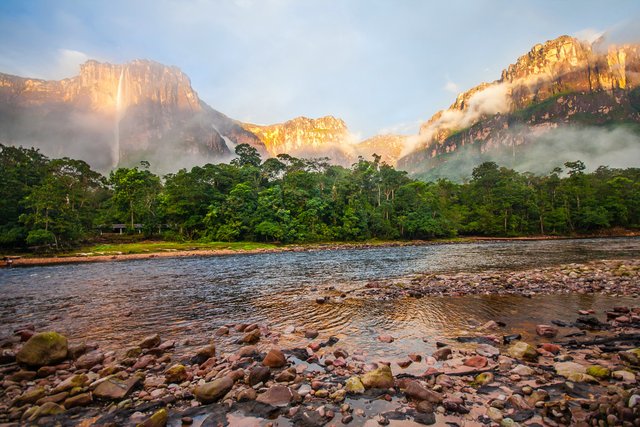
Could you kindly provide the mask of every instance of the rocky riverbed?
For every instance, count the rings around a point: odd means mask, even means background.
[[[455,339],[426,338],[425,351],[408,353],[401,361],[372,356],[366,347],[344,349],[341,338],[303,327],[280,328],[276,319],[270,325],[238,323],[222,326],[203,342],[187,336],[177,341],[163,339],[161,331],[116,350],[108,350],[32,325],[24,325],[0,340],[0,423],[11,425],[146,425],[234,425],[357,426],[433,424],[444,425],[640,425],[640,304],[611,307],[603,312],[582,311],[574,313],[570,322],[552,319],[515,334],[497,319]],[[640,260],[602,261],[515,272],[504,271],[418,276],[401,283],[373,283],[351,292],[351,296],[374,299],[414,298],[473,293],[514,293],[525,296],[542,293],[593,292],[634,297],[639,291]],[[315,304],[333,303],[335,289],[319,289]],[[379,345],[391,345],[396,338],[393,329],[372,339]]]

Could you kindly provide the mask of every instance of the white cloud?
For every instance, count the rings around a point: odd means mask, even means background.
[[[449,79],[447,79],[447,81],[443,88],[445,90],[452,93],[457,94],[461,91],[459,85]]]
[[[91,58],[86,53],[70,49],[58,49],[54,65],[50,73],[48,73],[52,79],[59,79],[68,78],[79,74],[79,66]]]
[[[574,38],[575,37],[580,40],[585,41],[589,43],[593,43],[594,42],[603,36],[605,32],[591,28],[587,28],[579,31],[574,34]]]

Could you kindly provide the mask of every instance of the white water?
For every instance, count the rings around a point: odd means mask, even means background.
[[[124,74],[124,66],[121,72],[118,83],[116,99],[115,126],[114,124],[114,143],[112,149],[112,167],[115,168],[118,166],[120,158],[120,123],[122,116],[122,90]]]
[[[216,126],[212,124],[213,129],[221,136],[225,143],[225,144],[229,150],[232,154],[235,153],[235,148],[236,144],[229,138],[221,133]]]

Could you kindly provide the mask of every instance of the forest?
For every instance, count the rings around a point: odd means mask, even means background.
[[[427,182],[415,180],[374,156],[371,160],[361,158],[349,168],[331,165],[327,159],[298,159],[285,154],[262,161],[256,149],[245,144],[236,146],[237,157],[228,164],[207,164],[160,177],[151,172],[147,162],[128,168],[119,168],[104,177],[83,161],[66,158],[50,159],[34,149],[0,145],[0,246],[6,249],[57,251],[73,247],[102,232],[113,232],[111,224],[124,224],[128,233],[139,232],[149,237],[178,241],[245,241],[286,243],[437,238],[469,235],[484,236],[581,235],[617,227],[632,229],[640,226],[640,168],[614,169],[603,166],[588,174],[581,160],[568,162],[544,176],[518,172],[489,162],[476,166],[468,182],[456,183],[446,180]]]

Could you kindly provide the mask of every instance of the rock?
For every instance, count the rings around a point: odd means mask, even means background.
[[[56,394],[55,394],[41,398],[36,401],[36,405],[41,405],[47,402],[61,403],[62,402],[69,396],[69,392],[61,392]]]
[[[253,386],[260,383],[266,383],[270,377],[271,373],[269,368],[264,366],[257,366],[250,371],[248,376],[248,380],[249,385]]]
[[[259,329],[255,329],[250,332],[246,333],[241,339],[241,343],[248,344],[253,344],[257,343],[260,339],[261,335],[261,333]]]
[[[136,361],[132,367],[133,370],[143,369],[152,364],[155,363],[156,359],[154,355],[149,354],[145,354]]]
[[[593,366],[589,366],[586,370],[586,374],[587,374],[598,379],[599,379],[603,380],[608,378],[611,376],[611,372],[609,369],[599,365],[591,365]]]
[[[290,382],[295,380],[296,376],[296,371],[294,367],[288,369],[281,372],[275,379],[276,382]]]
[[[394,386],[394,381],[391,369],[389,366],[384,365],[379,368],[369,372],[363,375],[361,381],[365,388],[390,388]]]
[[[229,335],[229,328],[225,326],[222,326],[215,331],[214,335],[216,336],[220,336]]]
[[[483,356],[473,356],[465,361],[464,364],[466,366],[472,367],[480,369],[486,367],[488,363],[487,358]]]
[[[561,348],[559,345],[555,344],[548,343],[544,343],[539,346],[543,349],[543,350],[555,355],[556,354],[558,354]]]
[[[558,330],[556,327],[549,325],[537,325],[536,328],[536,333],[540,336],[548,338],[552,338],[556,336],[558,334]]]
[[[558,362],[554,364],[554,368],[557,374],[567,378],[573,374],[585,374],[587,369],[583,366],[574,362]]]
[[[14,406],[18,407],[26,404],[33,403],[45,396],[45,389],[42,387],[36,387],[26,391],[21,395],[14,400],[13,405]]]
[[[446,360],[451,356],[452,352],[451,348],[447,347],[443,347],[435,351],[432,356],[434,358],[438,361],[442,361]]]
[[[244,389],[237,394],[236,399],[239,402],[252,401],[256,399],[257,395],[256,391],[252,388],[246,388],[248,389]]]
[[[154,334],[144,337],[142,340],[138,345],[140,348],[145,349],[156,347],[160,344],[161,340],[159,334]]]
[[[495,330],[499,328],[499,327],[498,323],[492,320],[490,320],[483,325],[478,328],[481,330]]]
[[[248,357],[255,356],[259,354],[258,349],[256,346],[250,345],[248,346],[244,346],[239,349],[237,353],[238,357]]]
[[[500,422],[503,418],[502,412],[498,409],[491,406],[487,408],[487,415],[492,421],[496,422]]]
[[[195,397],[201,402],[206,404],[208,403],[212,403],[218,400],[231,390],[233,386],[233,381],[230,377],[226,376],[196,387],[194,390]]]
[[[68,350],[68,345],[67,338],[55,332],[43,332],[35,334],[27,341],[16,355],[16,360],[20,363],[31,366],[39,366],[52,365],[62,361],[67,358]]]
[[[497,356],[500,354],[500,350],[497,348],[488,344],[479,344],[476,348],[476,353],[481,356],[488,357],[492,357]]]
[[[348,392],[344,389],[340,389],[331,394],[329,397],[331,400],[337,403],[344,401],[347,393]]]
[[[138,346],[134,346],[134,347],[127,348],[125,351],[125,358],[136,358],[142,354],[142,348]]]
[[[63,405],[66,409],[70,409],[76,407],[86,406],[93,402],[92,393],[82,393],[74,396],[70,397],[65,400]]]
[[[426,401],[432,403],[441,403],[443,399],[442,395],[436,392],[430,390],[420,384],[416,381],[409,381],[406,385],[406,387],[404,391],[407,396],[415,400],[422,401]]]
[[[201,364],[210,358],[215,356],[215,352],[216,348],[214,344],[210,344],[205,346],[198,348],[195,354],[191,359],[192,364]]]
[[[341,348],[336,348],[333,353],[336,358],[340,358],[347,359],[349,356],[349,354],[345,349]]]
[[[81,356],[76,360],[75,364],[76,368],[81,369],[90,369],[95,366],[102,363],[104,359],[104,354],[98,350],[94,350]]]
[[[168,413],[166,409],[162,408],[154,413],[153,415],[141,423],[137,424],[136,427],[166,427],[168,420]]]
[[[345,385],[345,389],[348,393],[355,394],[361,394],[365,392],[365,388],[361,381],[359,377],[355,376],[353,376],[346,380]]]
[[[53,392],[56,393],[69,390],[78,387],[84,387],[89,381],[88,375],[83,374],[78,374],[69,377],[63,381],[54,388]]]
[[[38,373],[34,371],[20,370],[16,372],[15,372],[7,377],[10,381],[18,382],[25,381],[29,381],[35,379]]]
[[[186,380],[188,376],[185,366],[181,364],[175,364],[165,371],[165,378],[167,383],[174,383],[178,384]]]
[[[612,373],[612,377],[619,380],[627,382],[634,382],[636,381],[636,377],[634,373],[624,370],[619,370]]]
[[[410,353],[408,356],[408,357],[412,362],[416,362],[417,363],[422,361],[422,357],[420,354],[414,353]]]
[[[481,373],[476,376],[474,380],[474,383],[481,386],[484,385],[488,384],[494,381],[494,376],[493,374],[489,372],[484,372],[486,373]]]
[[[518,394],[512,394],[507,400],[507,401],[511,406],[517,410],[524,410],[531,409],[530,405],[526,402],[522,396]]]
[[[140,377],[136,375],[124,381],[113,377],[101,382],[95,389],[93,393],[95,397],[100,399],[119,400],[128,396],[137,384],[141,381]]]
[[[580,373],[574,372],[576,373],[572,373],[567,376],[567,380],[574,382],[583,382],[594,383],[598,383],[598,380],[592,376],[585,373]]]
[[[535,348],[525,342],[521,341],[512,345],[508,348],[508,352],[510,356],[516,359],[522,359],[527,361],[536,362],[538,357],[538,354]]]
[[[46,402],[34,411],[34,412],[29,418],[30,421],[35,421],[36,419],[44,416],[57,415],[65,412],[65,408],[62,406],[53,402]]]
[[[290,388],[283,385],[275,385],[270,387],[266,392],[259,395],[256,400],[259,402],[267,404],[274,406],[282,407],[286,406],[291,403],[294,397],[292,390]]]
[[[310,329],[306,329],[304,334],[306,339],[307,338],[310,339],[314,339],[318,337],[319,333],[317,330]]]
[[[534,374],[534,370],[531,368],[527,366],[521,364],[517,364],[513,369],[511,369],[510,373],[515,374],[522,376],[530,376]]]
[[[328,298],[322,297],[317,297],[315,301],[316,301],[317,304],[325,304],[323,303],[327,302]]]
[[[272,348],[267,354],[264,359],[262,363],[266,366],[272,368],[278,368],[286,366],[287,362],[285,357],[282,351],[276,348]]]
[[[395,340],[394,339],[391,335],[380,335],[378,338],[378,340],[384,343],[391,343]]]

